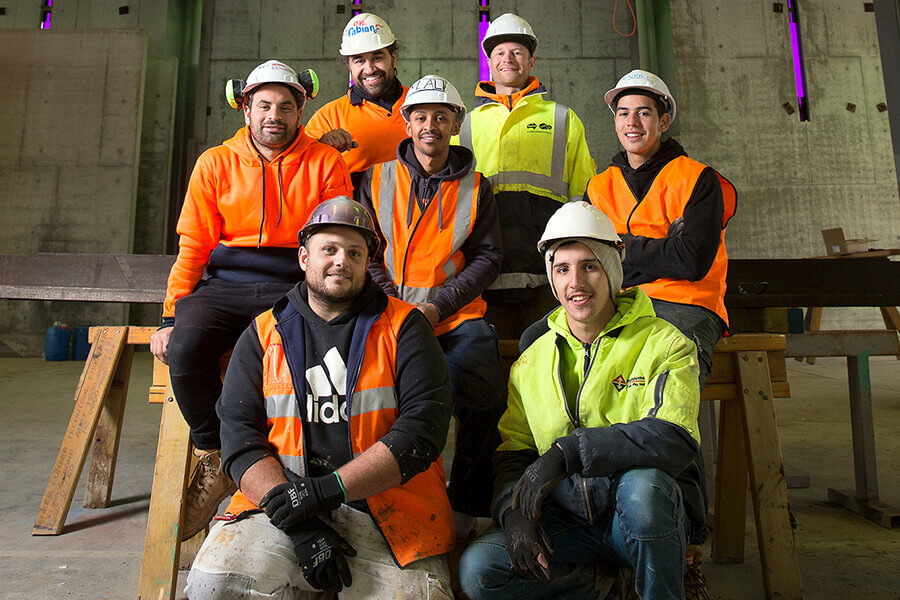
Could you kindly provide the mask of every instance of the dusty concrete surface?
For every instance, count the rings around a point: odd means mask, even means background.
[[[82,510],[83,483],[78,487],[64,534],[54,537],[31,537],[32,524],[72,408],[73,391],[82,365],[78,363],[47,363],[39,359],[0,358],[0,440],[0,461],[3,476],[0,497],[0,580],[4,583],[0,597],[11,600],[135,598],[139,576],[160,411],[160,406],[146,404],[150,370],[149,354],[140,352],[135,358],[111,509]],[[790,491],[791,508],[799,524],[796,532],[805,597],[812,600],[823,598],[897,600],[900,596],[900,575],[895,568],[900,551],[900,531],[894,532],[826,503],[826,487],[851,487],[853,482],[845,362],[840,359],[820,359],[814,367],[789,360],[788,373],[794,397],[778,402],[777,411],[788,471],[806,470],[812,480],[810,489]],[[871,359],[881,497],[900,506],[900,364],[892,358]],[[708,558],[704,567],[715,600],[762,599],[763,591],[752,521],[748,521],[745,564],[714,566]]]

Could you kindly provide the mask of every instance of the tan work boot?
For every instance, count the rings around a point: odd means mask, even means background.
[[[221,502],[236,491],[237,487],[221,470],[221,453],[219,449],[212,451],[197,451],[203,453],[193,473],[186,494],[184,523],[182,535],[182,540],[188,540],[208,526]]]

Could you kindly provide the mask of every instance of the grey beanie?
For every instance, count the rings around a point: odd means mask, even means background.
[[[555,252],[562,245],[574,242],[580,242],[590,249],[600,263],[607,277],[610,288],[610,295],[614,303],[617,294],[621,288],[623,280],[622,259],[618,251],[610,245],[595,239],[579,237],[575,238],[566,238],[553,242],[544,255],[546,272],[553,295],[559,300],[552,278],[552,268]]]

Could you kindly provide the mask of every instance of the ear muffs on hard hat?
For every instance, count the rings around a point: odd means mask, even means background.
[[[245,94],[248,89],[248,84],[245,80],[237,79],[231,79],[226,82],[225,87],[225,97],[230,107],[237,109],[243,106],[245,99]],[[316,72],[312,69],[307,69],[298,74],[297,79],[307,99],[312,99],[316,97],[319,91],[319,80]],[[268,83],[279,83],[290,86],[290,83],[276,80]],[[253,87],[258,87],[261,83],[255,83]]]

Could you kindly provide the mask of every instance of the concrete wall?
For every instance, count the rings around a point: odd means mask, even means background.
[[[77,32],[0,29],[0,68],[7,90],[0,97],[0,202],[3,224],[0,230],[0,253],[68,252],[130,253],[132,249],[147,33],[137,30],[81,31]],[[4,302],[0,308],[0,338],[15,350],[32,353],[41,350],[44,328],[59,319],[71,326],[123,321],[125,307],[74,303]]]
[[[680,129],[678,137],[690,155],[719,169],[739,188],[739,211],[728,227],[727,244],[731,258],[799,258],[825,254],[820,230],[843,226],[851,238],[877,238],[876,247],[900,248],[900,207],[887,113],[876,107],[885,99],[874,13],[864,12],[864,3],[829,0],[801,3],[800,28],[803,37],[811,121],[800,123],[797,112],[786,114],[784,103],[796,104],[787,13],[773,13],[773,3],[765,0],[734,0],[728,3],[705,0],[701,2],[672,2]],[[826,309],[823,319],[824,328],[882,327],[877,309]],[[855,104],[855,112],[848,111],[848,104]]]
[[[220,0],[216,2],[211,47],[210,83],[207,95],[207,146],[217,145],[244,124],[241,114],[227,106],[223,93],[224,82],[231,78],[245,78],[251,69],[264,60],[277,57],[298,69],[315,68],[321,82],[320,96],[305,107],[304,122],[326,102],[347,92],[348,72],[337,62],[341,33],[350,16],[349,4],[326,1],[299,2]],[[589,146],[598,166],[605,166],[617,147],[608,109],[602,102],[602,95],[618,78],[637,64],[635,38],[622,38],[611,28],[612,4],[586,0],[560,0],[552,4],[538,0],[492,0],[491,17],[514,11],[531,21],[540,40],[534,74],[550,89],[550,97],[571,107],[584,120]],[[398,0],[365,1],[363,9],[385,18],[400,41],[399,78],[407,84],[430,72],[444,76],[457,86],[471,107],[478,76],[477,5],[473,0],[424,0],[414,3]],[[618,23],[630,25],[628,9],[621,3]],[[337,6],[347,6],[347,13],[338,14]]]

